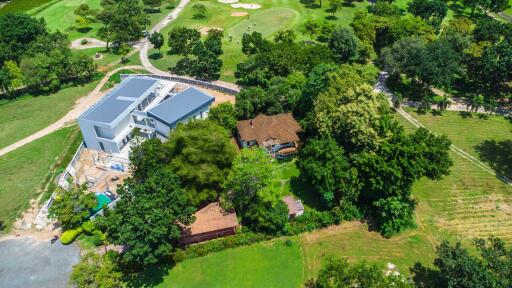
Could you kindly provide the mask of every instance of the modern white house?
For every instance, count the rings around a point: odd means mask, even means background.
[[[178,88],[175,82],[153,78],[146,76],[128,76],[121,83],[94,105],[77,118],[83,136],[85,146],[90,149],[110,153],[127,159],[130,141],[134,136],[134,129],[138,128],[140,137],[149,138],[158,138],[165,140],[178,123],[182,123],[194,118],[199,119],[206,118],[210,107],[215,98],[193,87],[189,87],[177,93]]]

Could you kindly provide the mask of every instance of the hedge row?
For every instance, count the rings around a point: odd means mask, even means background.
[[[222,251],[226,249],[249,245],[268,240],[274,238],[274,236],[260,233],[244,232],[245,233],[240,233],[230,236],[192,245],[187,247],[184,249],[176,249],[171,255],[172,260],[176,263],[182,262],[187,259],[190,259],[207,255],[211,253],[218,252]]]

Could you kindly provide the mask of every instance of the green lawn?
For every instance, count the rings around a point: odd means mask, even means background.
[[[37,7],[40,7],[48,4],[52,1],[56,1],[54,0],[12,0],[0,8],[0,15],[11,12],[21,12],[31,10]],[[2,5],[0,1],[0,6]]]
[[[50,178],[54,172],[55,164],[59,162],[59,158],[64,155],[70,150],[73,153],[77,147],[77,138],[82,136],[76,126],[72,126],[57,131],[0,157],[0,199],[1,207],[0,212],[0,220],[4,221],[7,227],[5,231],[8,231],[12,224],[19,214],[29,207],[29,200],[36,198],[38,193],[42,191],[43,187]]]
[[[493,140],[499,142],[507,140],[512,140],[512,122],[501,116],[490,116],[486,118],[481,117],[475,114],[469,114],[450,111],[443,112],[442,115],[435,115],[429,111],[424,114],[418,114],[414,108],[405,108],[410,114],[421,122],[424,126],[438,134],[446,134],[452,141],[454,145],[462,149],[473,156],[478,156],[477,150],[477,146],[483,143],[487,140]]]
[[[176,20],[161,31],[167,40],[167,34],[173,27],[180,26],[192,27],[199,29],[206,27],[211,28],[220,28],[224,30],[223,49],[225,53],[222,57],[223,65],[220,78],[227,81],[234,81],[234,72],[237,64],[244,59],[241,49],[240,39],[244,33],[255,31],[262,33],[265,37],[270,38],[279,30],[292,29],[296,31],[300,39],[309,39],[302,32],[302,25],[306,20],[323,18],[332,15],[325,11],[328,4],[324,3],[322,8],[312,9],[306,8],[300,1],[282,0],[265,1],[261,0],[255,0],[250,2],[261,4],[262,8],[254,10],[236,9],[227,4],[220,3],[216,1],[206,1],[192,0]],[[355,12],[365,10],[368,2],[355,2],[355,7],[342,7],[336,15],[337,19],[331,22],[339,25],[349,25],[354,17]],[[180,58],[164,54],[168,50],[167,41],[162,49],[164,57],[152,60],[153,65],[162,70],[166,70],[174,65]],[[193,19],[193,5],[199,2],[208,8],[208,16],[204,19]],[[230,15],[235,12],[248,12],[249,16],[235,17]],[[157,50],[153,49],[149,53],[152,58],[157,55]],[[232,41],[229,40],[232,35]]]
[[[79,32],[75,27],[75,18],[74,11],[80,4],[88,4],[93,9],[99,9],[101,8],[100,4],[101,0],[60,0],[49,5],[43,9],[34,9],[31,13],[35,16],[44,18],[50,30],[54,31],[59,30],[69,35],[69,39],[71,40],[83,37],[92,37],[97,38],[97,32],[101,25],[98,23],[91,23],[88,31]],[[164,2],[159,12],[155,13],[148,13],[151,22],[150,26],[152,26],[162,19],[166,15],[172,10],[166,8],[167,4]]]
[[[88,94],[98,84],[97,80],[83,86],[65,88],[53,94],[34,97],[30,95],[23,96],[12,101],[0,100],[0,148],[4,147],[24,138],[58,120],[66,114],[74,104],[77,99]]]
[[[275,288],[299,287],[303,281],[302,258],[302,252],[299,243],[294,239],[292,246],[286,246],[283,240],[275,240],[250,246],[227,250],[200,258],[185,261],[175,266],[157,287],[171,287],[175,288],[198,287],[260,287]]]

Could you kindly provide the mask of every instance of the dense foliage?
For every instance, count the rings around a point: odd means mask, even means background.
[[[172,55],[178,55],[183,56],[172,70],[176,73],[181,75],[186,74],[208,80],[214,80],[220,77],[220,70],[223,64],[219,57],[223,54],[222,45],[223,31],[216,29],[210,29],[204,41],[201,40],[200,33],[197,29],[182,27],[176,27],[171,30],[168,35],[168,41],[170,49],[168,53]]]
[[[99,287],[104,288],[115,288],[122,287],[122,275],[116,263],[118,256],[116,252],[108,252],[102,256],[99,255],[93,252],[87,252],[81,259],[79,263],[74,266],[69,280],[78,288],[95,288]]]
[[[132,178],[127,179],[124,184],[118,188],[119,199],[114,209],[105,210],[104,217],[98,217],[98,226],[107,233],[109,242],[118,245],[123,245],[128,249],[122,254],[122,262],[133,267],[155,264],[172,251],[181,235],[181,224],[187,225],[193,222],[193,214],[196,210],[181,185],[180,179],[169,168],[162,168],[152,171],[142,182]]]
[[[304,286],[308,288],[343,288],[356,287],[379,288],[395,287],[400,288],[411,288],[415,286],[402,276],[393,274],[385,275],[383,271],[383,268],[375,264],[369,264],[366,262],[360,262],[353,264],[349,263],[345,258],[328,258],[326,264],[320,271],[316,279],[309,280]]]
[[[86,191],[86,186],[73,188],[69,191],[64,191],[62,190],[57,193],[52,204],[49,209],[49,216],[56,219],[61,223],[61,225],[64,230],[77,228],[90,216],[91,210],[97,206],[97,201],[94,193],[90,193]]]
[[[235,207],[237,212],[241,215],[245,224],[255,231],[273,234],[278,234],[283,231],[288,221],[288,208],[284,202],[280,199],[279,192],[271,183],[274,171],[274,161],[266,151],[262,149],[243,149],[233,163],[233,166],[227,178],[225,187],[228,192],[223,196],[223,205],[227,207]]]
[[[234,144],[230,141],[230,137],[227,130],[209,120],[195,120],[183,125],[179,125],[171,134],[168,141],[164,144],[166,158],[170,162],[166,165],[179,176],[188,193],[190,199],[197,205],[216,200],[230,170],[236,153]]]
[[[37,91],[48,92],[57,90],[64,83],[81,83],[90,81],[96,73],[96,67],[91,58],[82,53],[73,51],[69,48],[70,44],[65,34],[58,32],[49,32],[43,19],[36,19],[25,14],[17,13],[13,14],[9,13],[0,17],[0,66],[0,90],[12,98],[15,94],[15,90],[25,86],[30,89]]]

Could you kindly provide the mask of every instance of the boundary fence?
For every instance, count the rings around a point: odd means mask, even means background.
[[[197,86],[205,88],[214,90],[220,92],[231,95],[236,95],[240,91],[237,89],[229,88],[224,86],[209,82],[185,77],[175,76],[169,76],[150,74],[122,74],[119,76],[123,79],[129,76],[143,76],[176,82],[186,84]]]

